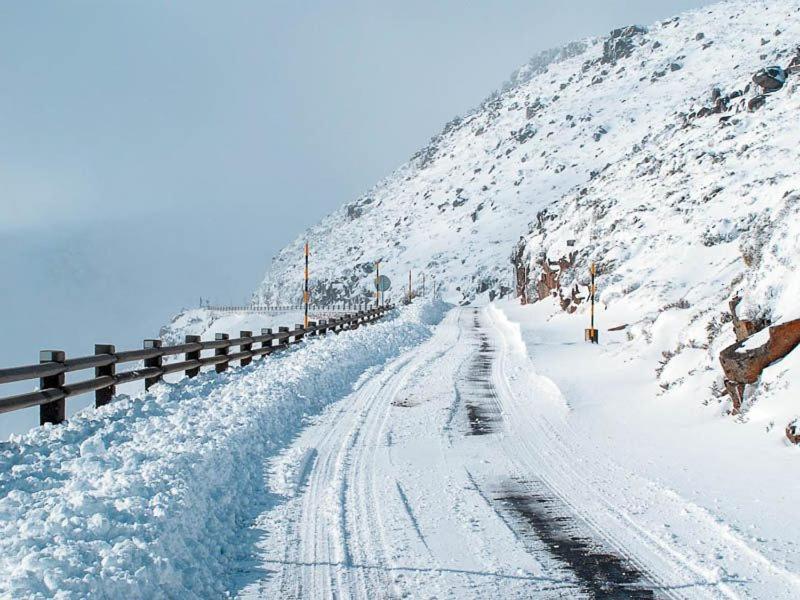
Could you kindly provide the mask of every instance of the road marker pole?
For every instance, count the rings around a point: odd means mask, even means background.
[[[375,286],[375,303],[377,309],[380,305],[380,260],[375,262],[376,269]]]
[[[585,330],[585,341],[596,344],[599,344],[599,333],[595,326],[594,315],[595,317],[595,302],[596,286],[595,284],[596,268],[594,261],[590,268],[591,283],[590,284],[590,328]]]
[[[309,324],[309,302],[310,298],[309,291],[309,244],[306,240],[305,247],[305,256],[304,285],[304,328],[308,328]]]

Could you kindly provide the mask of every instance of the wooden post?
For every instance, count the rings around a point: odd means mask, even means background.
[[[95,390],[95,406],[96,408],[110,403],[115,393],[115,385],[109,387]],[[113,364],[95,368],[95,377],[110,376],[115,376],[115,364]],[[95,355],[106,354],[115,354],[115,346],[107,344],[95,344]]]
[[[262,328],[261,331],[261,335],[270,335],[273,333],[272,328]],[[272,340],[267,340],[263,342],[262,343],[262,348],[271,348],[273,344],[272,345]],[[266,355],[263,356],[266,357]]]
[[[221,373],[227,370],[229,364],[227,360],[224,362],[222,362],[215,365],[215,370],[217,373]],[[229,353],[229,347],[222,348],[215,348],[215,356],[227,356]],[[229,335],[225,333],[215,333],[215,341],[225,340],[229,340]]]
[[[289,331],[289,327],[285,326],[279,326],[278,330],[280,334],[281,333],[288,333]],[[278,340],[279,344],[277,345],[289,345],[289,337],[285,338],[284,337],[284,341]]]
[[[300,333],[300,334],[295,336],[294,339],[295,342],[298,342],[304,338],[304,333]],[[295,324],[295,330],[302,329],[304,329],[304,325],[300,324]]]
[[[40,405],[40,425],[47,423],[59,424],[65,420],[65,399],[60,399]],[[61,388],[65,382],[65,373],[40,378],[39,383],[40,390],[56,388]],[[47,350],[39,352],[39,363],[46,363],[50,362],[63,363],[66,359],[65,352],[58,350]]]
[[[144,368],[155,367],[161,368],[163,363],[163,357],[159,355],[155,357],[144,359]],[[162,346],[162,341],[159,339],[145,339],[143,345],[144,349],[159,348]],[[145,378],[145,390],[147,390],[162,379],[161,374],[154,377]]]
[[[193,360],[199,360],[201,356],[201,350],[191,352],[187,352],[184,357],[186,361]],[[184,372],[187,378],[192,378],[196,376],[200,373],[200,366],[195,368],[188,369]],[[197,343],[201,342],[201,336],[197,335],[185,335],[185,343]]]
[[[252,357],[248,357],[240,359],[240,366],[244,367],[248,365],[252,362]],[[240,347],[240,351],[248,351],[252,350],[252,341],[251,343],[241,344]],[[240,331],[240,337],[252,337],[252,331]]]

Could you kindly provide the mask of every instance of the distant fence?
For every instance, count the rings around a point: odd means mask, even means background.
[[[211,311],[227,313],[277,313],[304,310],[304,304],[298,304],[294,305],[277,305],[273,306],[261,305],[225,306],[214,306],[212,305],[201,307]],[[346,312],[356,310],[366,310],[374,303],[370,302],[363,302],[347,301],[323,306],[311,304],[309,308],[310,313],[321,311],[326,313],[341,312]]]
[[[250,364],[255,357],[263,357],[283,349],[307,336],[317,336],[354,329],[382,318],[394,305],[368,308],[327,320],[310,321],[308,326],[278,327],[278,333],[269,328],[261,329],[261,335],[253,336],[251,331],[240,331],[240,337],[232,339],[226,333],[217,333],[214,340],[201,341],[200,336],[187,335],[184,344],[163,347],[160,339],[145,339],[143,349],[117,352],[114,345],[96,344],[94,355],[68,359],[61,350],[41,350],[39,364],[4,369],[0,369],[0,384],[39,379],[39,391],[0,398],[0,414],[35,406],[40,406],[40,424],[64,422],[66,415],[65,399],[94,391],[96,408],[111,402],[118,385],[144,379],[145,391],[168,374],[182,372],[189,378],[197,376],[202,367],[214,366],[217,373],[225,371],[232,362],[239,361],[241,367]],[[65,373],[85,370],[95,368],[94,378],[72,383],[65,383]],[[143,368],[116,373],[116,365],[144,361]],[[164,364],[164,357],[183,355],[184,361]],[[213,349],[215,354],[203,357],[201,352]],[[230,348],[238,348],[239,352],[231,353]]]

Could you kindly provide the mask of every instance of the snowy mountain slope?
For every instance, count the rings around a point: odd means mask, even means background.
[[[783,322],[800,316],[796,301],[800,279],[795,275],[800,237],[798,191],[798,72],[791,73],[783,88],[763,98],[751,77],[762,67],[791,65],[800,43],[800,0],[732,0],[642,28],[622,28],[605,39],[590,39],[538,57],[515,74],[505,87],[464,118],[454,120],[406,164],[359,199],[329,216],[279,253],[255,296],[257,301],[286,301],[298,296],[298,266],[305,238],[311,240],[315,295],[320,298],[366,294],[371,286],[371,260],[383,259],[382,271],[403,282],[409,268],[443,284],[446,299],[462,302],[492,298],[512,290],[534,301],[555,294],[564,309],[584,315],[588,266],[598,262],[601,328],[624,325],[630,353],[650,356],[664,394],[710,400],[722,392],[719,352],[735,341],[728,301],[740,295],[739,316],[762,324]],[[784,368],[772,384],[748,390],[744,412],[758,395],[785,397],[792,371]],[[794,409],[785,406],[760,416],[762,426],[783,428]]]
[[[276,256],[255,298],[264,302],[286,301],[298,297],[303,240],[311,240],[315,296],[319,299],[355,295],[371,288],[371,263],[381,257],[386,273],[404,281],[408,270],[424,271],[445,285],[451,299],[471,298],[488,289],[495,295],[512,282],[508,261],[514,243],[529,232],[528,225],[545,206],[568,206],[577,190],[593,181],[593,175],[612,165],[619,177],[627,176],[648,152],[655,153],[660,141],[671,139],[685,121],[683,115],[709,104],[713,87],[731,91],[744,87],[755,70],[767,64],[787,62],[797,40],[797,1],[782,1],[726,2],[651,26],[644,35],[631,30],[612,40],[591,39],[539,56],[513,76],[510,83],[465,117],[453,120],[412,159],[356,201],[346,205],[300,236]],[[706,156],[702,180],[681,182],[679,188],[700,196],[730,169]],[[757,129],[761,121],[776,123],[778,115],[769,109],[720,134],[723,138],[745,128]],[[713,118],[690,129],[684,137],[701,145],[717,124]],[[772,157],[748,153],[748,168],[772,170]],[[659,197],[635,185],[644,202],[660,201]],[[614,176],[618,189],[633,188]],[[687,162],[696,154],[679,155]]]

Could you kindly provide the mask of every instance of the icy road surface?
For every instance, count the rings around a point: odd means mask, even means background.
[[[264,509],[251,530],[254,553],[239,564],[234,593],[243,598],[565,598],[590,597],[791,598],[800,588],[800,579],[754,550],[726,526],[674,493],[592,451],[591,445],[571,432],[561,392],[547,379],[535,375],[517,329],[498,309],[455,308],[428,341],[395,359],[361,383],[350,396],[334,404],[298,436],[288,449],[265,463]]]

